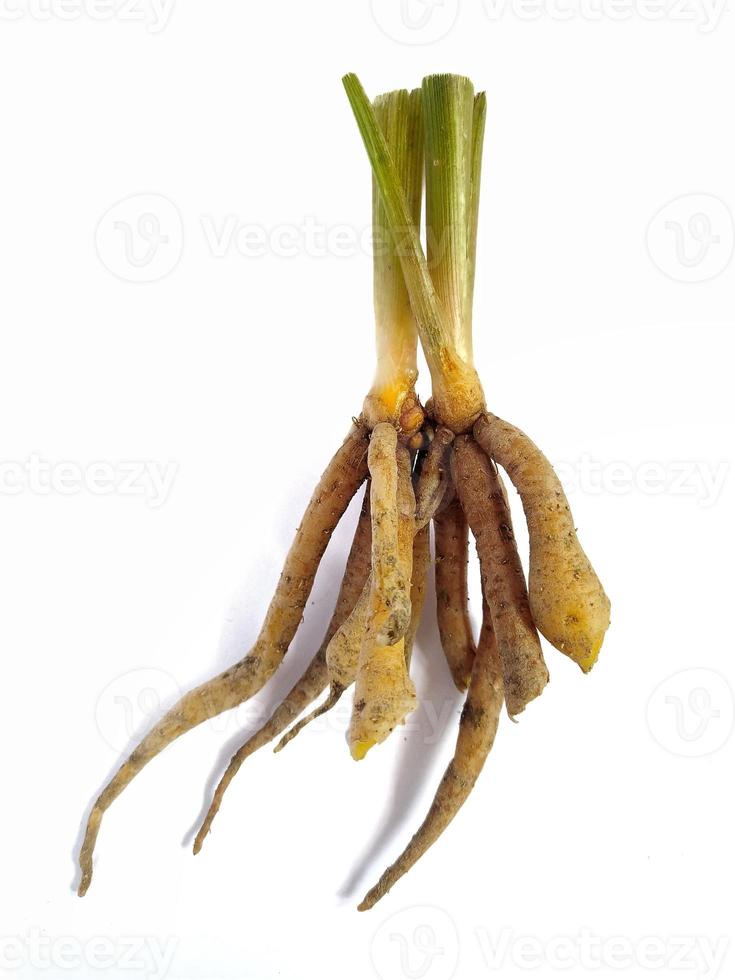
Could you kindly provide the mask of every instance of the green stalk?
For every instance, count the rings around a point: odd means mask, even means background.
[[[373,243],[374,297],[376,329],[377,369],[374,382],[364,407],[364,415],[370,424],[388,420],[399,421],[401,414],[407,415],[400,427],[416,425],[417,413],[411,410],[411,403],[417,405],[414,389],[417,373],[416,357],[418,337],[398,253],[403,249],[403,237],[395,239],[390,228],[377,184],[373,178]],[[412,228],[417,230],[420,221],[423,177],[423,129],[420,91],[399,90],[378,96],[373,103],[374,112],[392,158],[408,203]]]
[[[418,232],[413,226],[410,208],[388,146],[370,102],[356,74],[344,75],[343,83],[360,131],[373,170],[373,174],[385,209],[385,218],[393,236],[403,240],[400,258],[406,284],[419,331],[432,356],[436,357],[441,348],[450,346],[450,337],[419,239]]]
[[[452,328],[436,289],[411,215],[411,211],[394,162],[372,106],[356,76],[348,73],[342,80],[362,137],[384,208],[385,219],[395,240],[402,240],[403,247],[398,250],[404,279],[426,358],[432,377],[434,418],[459,433],[468,430],[484,407],[484,395],[471,359],[465,359],[455,345]]]
[[[473,111],[470,186],[470,197],[468,243],[468,292],[466,312],[466,327],[471,349],[472,337],[472,315],[476,261],[477,236],[482,162],[487,104],[485,92],[475,95]]]
[[[471,342],[465,327],[469,302],[470,264],[471,159],[472,149],[474,89],[470,80],[461,76],[443,74],[429,76],[421,82],[426,124],[426,231],[428,266],[448,322],[454,350],[466,361],[472,361]]]

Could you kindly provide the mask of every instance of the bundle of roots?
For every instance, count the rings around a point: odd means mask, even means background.
[[[81,849],[79,894],[84,896],[91,882],[95,844],[104,812],[143,767],[183,733],[254,696],[277,670],[295,637],[327,543],[354,496],[365,486],[362,506],[333,614],[319,650],[267,722],[238,748],[221,779],[193,847],[200,850],[232,779],[249,756],[279,736],[276,752],[354,686],[348,744],[356,761],[403,723],[418,703],[410,674],[411,656],[431,563],[430,529],[433,525],[437,618],[442,649],[457,689],[467,692],[454,752],[423,825],[358,907],[370,909],[437,839],[469,796],[495,738],[503,702],[514,717],[542,692],[549,678],[538,633],[587,672],[595,664],[609,620],[610,603],[580,544],[565,494],[547,458],[522,431],[489,412],[472,359],[471,322],[485,102],[466,78],[448,75],[429,76],[418,90],[390,92],[370,103],[354,75],[343,79],[372,166],[377,371],[359,418],[329,463],[305,511],[257,640],[245,657],[224,672],[186,694],[141,741],[93,803]],[[518,552],[501,468],[519,494],[527,523],[530,548],[528,583]],[[475,641],[468,606],[467,568],[470,531],[476,543],[482,581],[482,624]],[[432,398],[424,409],[415,393],[417,339],[421,341],[432,378]],[[426,159],[426,254],[419,234]],[[303,712],[324,693],[326,698],[308,715]]]

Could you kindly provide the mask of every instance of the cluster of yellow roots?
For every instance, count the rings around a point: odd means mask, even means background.
[[[408,332],[401,338],[403,387],[390,388],[383,376],[366,401],[366,408],[326,468],[302,519],[260,632],[250,651],[232,667],[186,694],[142,740],[99,795],[91,810],[80,854],[80,895],[85,895],[92,877],[94,847],[104,812],[141,769],[181,734],[254,696],[279,667],[294,638],[328,542],[353,497],[365,486],[363,501],[335,607],[323,641],[303,673],[266,723],[237,750],[221,779],[193,847],[198,853],[231,781],[250,754],[280,736],[277,752],[313,719],[333,707],[345,691],[354,686],[348,744],[357,761],[405,721],[418,702],[409,672],[431,561],[430,530],[432,526],[439,637],[454,684],[467,693],[454,752],[426,818],[402,854],[367,894],[359,908],[370,909],[437,839],[471,792],[494,741],[503,702],[513,717],[542,692],[549,678],[538,633],[587,672],[594,665],[609,621],[610,603],[579,542],[565,494],[548,460],[523,432],[485,410],[484,401],[468,416],[466,389],[452,383],[455,359],[446,356],[443,395],[424,413],[413,391]],[[392,155],[420,131],[415,93],[394,93],[396,98],[376,102]],[[528,527],[530,548],[528,584],[519,558],[501,468],[520,495]],[[476,542],[482,581],[482,624],[476,641],[468,609],[467,570],[469,532]],[[457,391],[462,410],[446,411],[447,392]],[[409,310],[401,280],[392,283],[393,295]],[[326,691],[326,699],[308,715],[303,712]],[[403,187],[411,188],[410,167],[405,167]],[[376,418],[376,405],[392,408]]]
[[[237,750],[223,776],[193,847],[198,853],[230,782],[248,756],[281,734],[330,685],[331,691],[319,713],[331,707],[347,687],[356,685],[348,739],[353,757],[360,760],[371,746],[383,741],[417,704],[409,672],[411,651],[421,611],[429,559],[429,524],[434,522],[437,611],[442,646],[457,688],[468,689],[455,752],[424,823],[406,849],[359,906],[369,909],[416,861],[445,828],[469,794],[493,742],[504,697],[511,716],[540,694],[548,679],[537,630],[587,671],[594,663],[609,621],[609,602],[578,541],[566,498],[549,462],[525,434],[487,412],[478,418],[472,433],[456,436],[446,428],[426,428],[427,447],[414,458],[390,423],[380,423],[372,432],[358,423],[331,460],[307,508],[259,636],[249,654],[231,668],[185,695],[139,744],[94,803],[80,855],[82,896],[91,884],[93,848],[104,812],[137,773],[171,742],[200,723],[238,705],[261,689],[281,662],[295,634],[329,536],[362,483],[369,481],[333,615],[320,649],[268,721]],[[496,464],[503,466],[520,494],[529,528],[531,574],[527,591],[505,493]],[[467,605],[467,558],[468,524],[475,538],[482,572],[483,616],[479,642],[474,643]]]

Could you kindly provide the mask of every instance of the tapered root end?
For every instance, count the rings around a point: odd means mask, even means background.
[[[291,741],[309,724],[333,708],[340,699],[345,689],[342,685],[332,682],[329,694],[324,702],[306,716],[291,727],[282,737],[273,750],[275,754],[279,752]]]
[[[377,744],[377,741],[373,739],[365,739],[361,740],[358,740],[350,745],[350,750],[352,757],[355,761],[360,761],[364,759],[370,749]]]
[[[199,853],[206,837],[210,832],[212,823],[220,808],[225,793],[227,789],[243,763],[250,753],[249,749],[253,741],[251,739],[235,753],[216,788],[208,811],[196,836],[193,846],[194,855]]]
[[[348,737],[348,742],[352,758],[358,761],[362,760],[373,746],[385,741],[398,725],[404,724],[406,717],[416,708],[417,700],[413,685],[406,674],[404,690],[395,691],[395,697],[387,699],[383,696],[354,706]]]
[[[90,886],[93,875],[93,864],[92,853],[89,848],[83,848],[79,858],[79,866],[81,873],[81,879],[77,891],[77,895],[81,898],[85,896]]]
[[[575,663],[580,667],[584,674],[588,674],[596,664],[603,642],[604,634],[584,649],[579,649],[570,654]]]
[[[538,628],[550,643],[576,663],[586,675],[596,664],[610,621],[610,603],[600,584],[581,602],[568,602],[553,608],[544,595],[531,594],[531,610]]]
[[[513,664],[516,670],[509,672],[504,679],[504,694],[507,713],[513,720],[525,710],[526,706],[541,695],[549,681],[550,675],[540,651],[538,657],[529,658],[523,665],[525,669],[521,672],[517,669],[519,665]]]
[[[471,677],[471,660],[467,665],[463,664],[450,664],[449,667],[452,680],[455,686],[460,693],[466,693],[470,683]]]
[[[273,754],[278,753],[284,749],[289,743],[303,728],[307,722],[304,721],[293,726],[289,731],[285,733],[274,747],[273,750]]]
[[[196,855],[201,851],[204,841],[210,832],[212,823],[219,809],[223,793],[218,793],[213,800],[205,818],[196,836],[193,846],[193,854]]]
[[[357,907],[357,910],[361,912],[371,910],[377,903],[387,893],[389,889],[385,887],[381,887],[380,882],[370,889]]]
[[[88,818],[84,839],[80,851],[78,861],[81,877],[77,892],[78,897],[85,897],[92,880],[93,872],[93,860],[94,850],[104,810],[98,804],[93,807]]]

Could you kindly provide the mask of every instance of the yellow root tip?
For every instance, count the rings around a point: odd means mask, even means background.
[[[589,673],[594,665],[596,664],[603,640],[601,639],[588,650],[577,654],[573,658],[578,665],[585,674]]]
[[[357,761],[363,760],[367,753],[377,742],[371,738],[366,740],[358,740],[350,746],[351,756]]]

